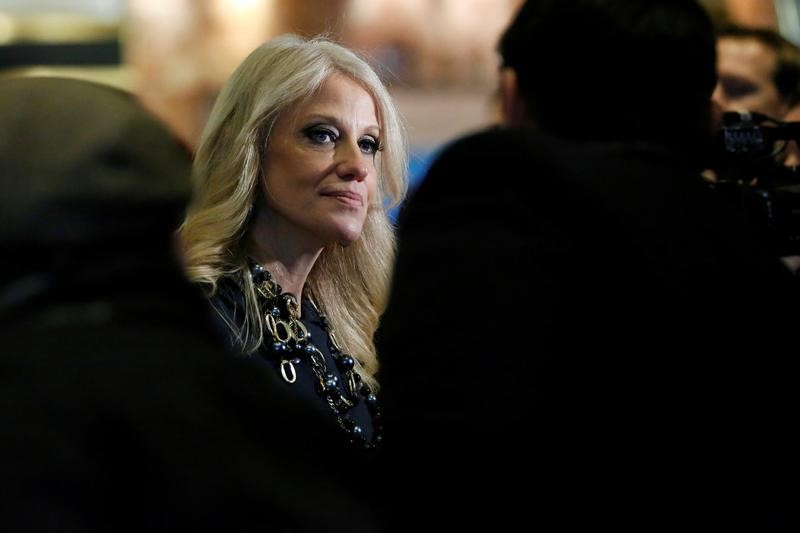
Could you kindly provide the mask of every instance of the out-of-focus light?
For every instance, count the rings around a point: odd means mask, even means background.
[[[375,0],[351,0],[349,6],[349,15],[357,24],[367,24],[373,22],[381,12],[382,6],[382,2]]]
[[[0,13],[0,44],[8,43],[14,40],[17,32],[16,23],[13,17],[4,13]]]
[[[128,13],[146,19],[149,25],[154,24],[158,24],[162,28],[179,25],[188,18],[192,5],[186,0],[172,0],[168,1],[148,0],[129,0],[128,5]]]
[[[244,10],[250,10],[259,7],[263,0],[225,0],[224,2],[229,9]]]
[[[20,17],[16,19],[15,40],[38,42],[86,42],[95,40],[116,38],[118,31],[118,25],[114,23],[105,23],[87,16],[52,12]]]

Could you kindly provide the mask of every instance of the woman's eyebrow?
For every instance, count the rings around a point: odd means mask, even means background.
[[[344,126],[342,121],[336,117],[332,115],[321,113],[313,113],[302,118],[302,122],[304,123],[316,121],[327,123],[329,123],[334,126],[341,129],[346,129]],[[379,134],[381,130],[380,126],[376,124],[369,124],[360,130],[365,132]]]

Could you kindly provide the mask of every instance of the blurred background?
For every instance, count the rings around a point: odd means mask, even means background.
[[[99,81],[131,90],[189,146],[194,146],[218,89],[241,60],[261,42],[281,33],[292,32],[304,35],[327,34],[362,53],[379,69],[394,95],[409,128],[412,181],[416,183],[439,148],[455,136],[492,123],[497,117],[496,78],[498,59],[495,50],[497,39],[522,0],[0,0],[0,75],[68,75]],[[729,21],[748,26],[775,28],[792,41],[800,44],[800,0],[706,0],[702,1],[718,24]]]

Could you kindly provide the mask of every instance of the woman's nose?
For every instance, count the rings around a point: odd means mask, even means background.
[[[364,160],[364,155],[358,146],[354,148],[343,149],[339,160],[336,166],[336,171],[339,177],[345,180],[351,180],[362,181],[366,179],[369,174],[369,169]]]

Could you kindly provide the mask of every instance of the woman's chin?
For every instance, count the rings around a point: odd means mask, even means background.
[[[355,242],[361,238],[362,230],[362,225],[354,226],[350,226],[344,227],[339,228],[338,235],[335,241],[342,246],[348,246]]]
[[[338,242],[341,246],[345,247],[349,246],[355,242],[360,238],[360,231],[358,234],[354,235],[349,235],[345,237],[341,237]]]

